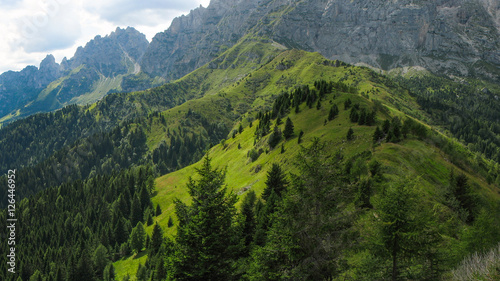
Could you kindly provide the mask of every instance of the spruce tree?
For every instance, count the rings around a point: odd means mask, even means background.
[[[160,205],[159,204],[156,206],[156,210],[155,214],[156,216],[160,216],[162,212],[161,209]]]
[[[299,133],[298,139],[298,143],[299,145],[302,141],[302,138],[304,134],[305,133],[301,130]]]
[[[177,244],[173,262],[174,272],[174,278],[178,280],[228,280],[231,273],[231,262],[232,258],[231,243],[233,235],[233,223],[235,212],[236,197],[233,193],[227,194],[227,188],[224,184],[225,172],[213,169],[208,155],[204,158],[202,166],[197,172],[199,176],[198,180],[190,178],[187,185],[188,191],[192,198],[192,204],[189,206],[179,200],[175,200],[176,211],[179,221],[176,240]]]
[[[136,226],[132,231],[130,238],[130,245],[134,251],[135,250],[137,254],[141,251],[144,246],[146,234],[143,224],[139,221]]]
[[[252,244],[256,226],[256,219],[254,211],[256,196],[254,191],[250,191],[245,197],[242,203],[240,216],[241,218],[241,225],[242,237],[243,243],[245,247],[244,251],[246,256],[248,253],[251,242]]]
[[[136,225],[138,222],[142,220],[143,216],[142,214],[143,214],[141,207],[141,203],[139,198],[136,194],[136,196],[134,196],[131,206],[131,208],[130,221],[132,225]]]
[[[332,120],[337,116],[339,112],[338,107],[335,103],[331,108],[329,112],[328,119],[330,121]]]
[[[346,139],[349,141],[353,139],[354,137],[354,132],[352,128],[349,128],[348,132],[347,133]]]
[[[286,177],[280,165],[276,163],[273,163],[271,168],[268,172],[266,182],[265,181],[266,186],[262,194],[262,199],[267,200],[273,190],[280,198],[285,190],[288,184]]]
[[[374,143],[377,142],[383,138],[383,133],[378,126],[377,126],[373,135],[373,141]]]
[[[151,243],[151,245],[152,253],[155,254],[160,250],[161,245],[163,241],[163,231],[160,225],[157,224],[159,223],[155,223],[152,234]]]
[[[285,125],[284,131],[283,132],[283,136],[287,139],[291,138],[294,134],[294,127],[293,123],[290,118],[287,118]]]

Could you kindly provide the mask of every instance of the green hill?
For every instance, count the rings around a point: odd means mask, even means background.
[[[369,166],[375,161],[381,164],[384,179],[373,184],[370,202],[377,202],[388,185],[403,178],[413,178],[415,191],[420,195],[419,208],[432,208],[434,212],[429,220],[443,225],[438,231],[441,238],[439,249],[449,249],[443,267],[448,269],[463,257],[467,251],[459,247],[473,247],[459,233],[466,233],[475,226],[463,222],[447,201],[445,193],[450,184],[450,172],[466,175],[469,184],[480,202],[486,203],[487,209],[492,211],[500,198],[498,186],[488,184],[484,176],[485,167],[493,167],[490,162],[472,154],[462,145],[410,116],[426,120],[429,116],[421,110],[409,92],[389,83],[387,79],[365,68],[354,67],[326,60],[317,54],[292,50],[281,53],[272,61],[253,72],[236,84],[224,89],[218,94],[191,101],[161,114],[168,120],[176,120],[176,117],[193,115],[228,123],[233,127],[226,139],[208,151],[213,166],[226,169],[226,183],[229,189],[242,198],[252,189],[259,197],[265,187],[267,174],[273,163],[278,163],[289,172],[297,172],[293,164],[302,146],[309,146],[315,137],[326,143],[329,151],[340,151],[347,166],[352,165],[351,174],[354,178],[351,183],[352,192],[356,193],[363,180],[370,177]],[[342,83],[330,93],[324,95],[318,109],[316,100],[311,107],[304,103],[300,104],[298,114],[290,104],[281,117],[283,121],[289,117],[295,126],[295,134],[291,139],[279,141],[273,150],[268,145],[270,133],[260,139],[255,136],[260,120],[254,120],[257,113],[273,109],[273,104],[281,93],[291,93],[299,86],[307,85],[318,94],[320,90],[313,86],[317,79]],[[200,162],[156,179],[157,194],[151,200],[162,207],[163,213],[155,219],[165,231],[166,236],[175,239],[177,221],[174,200],[191,202],[186,185],[190,177],[194,177]],[[385,120],[391,120],[395,117],[412,128],[400,141],[386,141],[387,137],[374,143],[373,136],[376,126],[382,127]],[[344,110],[344,104],[348,99],[360,108],[376,112],[376,123],[368,126],[351,121],[351,108]],[[134,275],[139,263],[146,262],[145,256],[139,259],[132,256],[115,263],[119,279],[126,274]],[[353,278],[360,277],[359,268],[367,258],[364,252],[353,251],[347,259],[350,269],[342,273]],[[377,210],[361,210],[355,224],[363,225]],[[328,121],[329,110],[334,104],[341,110],[335,119]],[[251,105],[246,111],[236,112],[229,109],[238,107],[242,100]],[[349,141],[345,138],[350,127],[354,130],[354,138]],[[304,132],[301,144],[297,143],[300,130]],[[175,121],[166,126],[173,127],[183,124]],[[188,123],[189,130],[196,130],[196,124]],[[162,132],[156,126],[147,133]],[[367,235],[368,230],[361,228],[360,235]],[[169,218],[174,220],[174,226],[168,227]],[[149,226],[146,230],[151,235],[153,226]],[[251,153],[258,155],[252,162]],[[241,123],[243,132],[237,132]],[[417,130],[426,130],[422,136]],[[154,147],[155,141],[150,141],[150,147]],[[284,123],[278,127],[284,131]],[[272,128],[277,119],[271,121]]]
[[[179,238],[178,230],[190,225],[191,186],[200,180],[199,172],[206,160],[200,160],[207,152],[213,168],[224,169],[227,189],[239,198],[228,230],[218,233],[229,240],[220,241],[232,252],[215,271],[195,272],[201,275],[216,272],[230,279],[274,279],[285,276],[290,279],[375,280],[395,277],[418,280],[448,278],[452,271],[467,255],[496,246],[500,230],[493,222],[498,218],[500,169],[496,162],[495,115],[497,87],[491,86],[478,98],[472,94],[485,87],[485,82],[463,83],[433,76],[393,78],[381,75],[368,68],[328,60],[316,53],[287,49],[266,39],[248,36],[210,63],[176,81],[145,91],[112,94],[87,107],[70,106],[54,113],[36,115],[13,123],[0,131],[0,147],[9,153],[2,163],[2,169],[18,166],[19,214],[24,219],[30,218],[30,227],[20,229],[21,245],[19,255],[38,252],[20,265],[22,277],[91,276],[98,279],[109,277],[112,262],[119,281],[128,274],[134,279],[139,268],[140,275],[157,274],[181,278],[185,258],[212,258],[204,254],[181,256],[188,247],[189,231]],[[283,191],[266,184],[274,164],[279,164],[289,184]],[[144,223],[149,243],[138,249],[132,243],[142,227],[138,222]],[[472,119],[461,118],[468,130],[456,130],[453,124],[460,112]],[[158,245],[155,221],[163,230],[163,247]],[[188,210],[183,222],[177,216],[176,207]],[[485,110],[466,105],[476,100]],[[48,217],[48,201],[57,204]],[[250,198],[253,191],[258,196],[254,203]],[[451,98],[458,93],[464,98],[457,100]],[[293,123],[293,134],[285,127]],[[437,99],[429,92],[434,92],[443,99]],[[37,239],[41,244],[27,243]]]

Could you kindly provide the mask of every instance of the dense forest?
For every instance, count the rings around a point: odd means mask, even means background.
[[[16,271],[19,275],[7,274],[7,263],[2,264],[2,280],[38,280],[101,280],[107,276],[109,280],[113,274],[113,267],[111,262],[132,252],[132,244],[141,250],[152,246],[143,239],[141,246],[129,243],[131,233],[151,222],[152,217],[162,212],[152,205],[150,197],[154,189],[154,175],[151,167],[141,167],[107,175],[100,175],[84,181],[77,181],[46,189],[29,198],[23,199],[17,204],[16,215],[19,222],[17,229],[16,254],[19,258]],[[2,253],[8,253],[7,243],[2,243]],[[2,221],[6,221],[7,212],[1,211]]]
[[[197,94],[181,81],[143,92],[111,94],[96,104],[84,107],[70,106],[53,113],[41,114],[17,121],[0,130],[0,151],[8,151],[0,161],[2,171],[16,167],[16,215],[19,222],[16,234],[17,275],[7,274],[8,264],[1,264],[1,280],[117,280],[116,262],[129,260],[133,266],[120,280],[436,280],[450,278],[452,271],[468,256],[493,250],[500,238],[498,187],[500,180],[498,131],[499,103],[491,91],[477,91],[477,87],[432,77],[391,79],[364,68],[322,60],[306,64],[338,74],[335,79],[316,79],[324,73],[319,71],[289,87],[281,87],[295,62],[282,60],[257,70],[226,90],[190,104]],[[177,172],[188,181],[180,185],[170,181],[157,188],[158,176]],[[262,190],[237,183],[233,178],[247,174],[261,181]],[[174,193],[182,189],[189,195],[162,202],[159,198],[164,190]],[[232,158],[241,158],[245,169],[231,170]],[[398,111],[398,106],[409,108],[416,105],[415,114]],[[0,178],[2,189],[10,185],[8,175]],[[0,206],[7,204],[10,192],[4,190]],[[2,208],[0,217],[5,222],[9,212]],[[7,243],[2,243],[2,252],[8,252]],[[434,159],[413,160],[431,155]],[[258,100],[259,91],[266,93]]]

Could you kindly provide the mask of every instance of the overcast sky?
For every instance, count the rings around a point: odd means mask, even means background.
[[[72,58],[78,46],[83,46],[97,35],[105,36],[118,27],[126,28],[130,26],[145,34],[149,42],[155,34],[168,28],[173,18],[187,13],[191,10],[201,5],[207,7],[211,0],[70,0],[0,0],[0,73],[10,70],[18,71],[29,65],[39,66],[40,61],[48,54],[53,54],[59,64],[63,57]]]

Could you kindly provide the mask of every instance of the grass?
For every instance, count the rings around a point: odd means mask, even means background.
[[[148,131],[148,147],[153,149],[163,141],[169,142],[165,132],[184,124],[186,113],[191,110],[210,120],[216,120],[237,129],[242,123],[245,130],[234,138],[228,136],[226,141],[211,148],[209,152],[214,167],[226,170],[226,182],[228,190],[242,197],[251,189],[259,196],[265,187],[266,174],[272,163],[280,163],[287,172],[294,172],[293,162],[302,145],[307,145],[316,137],[328,143],[332,152],[341,151],[346,160],[364,151],[371,151],[373,158],[382,163],[387,181],[407,177],[415,178],[417,186],[427,201],[437,203],[439,207],[448,208],[438,202],[441,188],[447,185],[450,169],[465,173],[480,192],[491,195],[491,190],[482,178],[465,165],[463,170],[448,160],[447,155],[430,141],[422,141],[411,137],[399,143],[384,143],[374,146],[372,140],[375,126],[360,126],[349,121],[349,110],[344,109],[343,103],[348,98],[363,108],[383,108],[377,114],[379,127],[385,119],[397,116],[403,119],[408,115],[426,117],[408,92],[384,84],[385,79],[375,75],[369,69],[350,66],[332,67],[323,64],[324,58],[318,54],[295,50],[290,50],[275,54],[280,50],[269,48],[260,53],[260,58],[273,57],[269,62],[262,64],[250,60],[244,55],[262,47],[258,41],[250,41],[232,47],[221,56],[217,63],[230,66],[229,62],[236,62],[242,65],[242,70],[214,69],[202,68],[181,79],[189,80],[188,85],[199,83],[196,87],[206,89],[198,93],[199,97],[162,113],[167,121],[167,126],[155,121]],[[255,116],[258,111],[269,110],[275,97],[284,90],[290,90],[297,85],[306,84],[312,86],[313,82],[320,79],[331,81],[343,80],[346,84],[356,86],[363,95],[344,93],[329,94],[324,98],[321,109],[309,108],[302,104],[299,113],[295,113],[293,107],[288,115],[295,125],[295,136],[286,141],[282,140],[273,150],[268,150],[267,136],[255,142],[254,134],[258,120],[250,127],[247,118]],[[152,199],[154,205],[160,205],[163,213],[155,219],[163,229],[166,237],[174,238],[176,232],[175,199],[189,204],[190,198],[186,186],[189,177],[197,178],[196,169],[200,162],[156,179],[156,194]],[[137,270],[138,261],[129,258],[119,261],[119,268]],[[332,104],[337,104],[341,112],[334,120],[325,122]],[[254,163],[246,156],[251,149],[264,151]],[[278,70],[276,66],[284,60],[293,66],[284,70]],[[351,141],[346,140],[347,130],[353,128],[355,138]],[[183,127],[192,132],[202,130],[198,124]],[[297,142],[297,135],[301,129],[305,133],[301,146]],[[447,223],[460,223],[451,215],[443,216]],[[242,104],[250,105],[239,113],[237,107]],[[174,220],[174,226],[169,228],[167,224],[170,217]],[[228,112],[223,104],[231,103],[232,111]],[[148,226],[146,230],[150,235],[154,226]],[[280,153],[281,144],[285,149],[285,153]],[[381,104],[377,107],[374,101]],[[495,200],[500,198],[497,193]]]
[[[135,275],[136,275],[139,264],[145,264],[147,257],[147,253],[148,252],[144,251],[136,255],[137,254],[133,254],[118,261],[113,264],[115,268],[116,280],[121,280],[128,275],[132,278],[129,280],[136,280]]]

